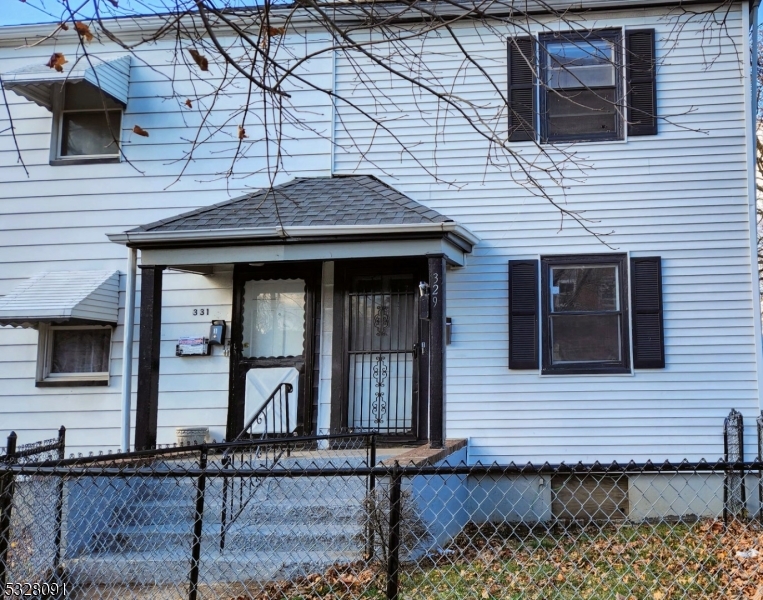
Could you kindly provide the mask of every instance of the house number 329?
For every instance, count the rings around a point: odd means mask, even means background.
[[[433,307],[437,306],[438,302],[439,286],[439,274],[434,272],[434,282],[431,287],[431,302]]]
[[[209,315],[210,313],[210,309],[208,308],[193,308],[192,311],[193,316],[200,316]]]

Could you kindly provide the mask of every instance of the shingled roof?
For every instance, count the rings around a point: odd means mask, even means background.
[[[357,176],[297,178],[287,183],[222,203],[206,207],[136,228],[126,233],[270,228],[275,227],[287,227],[419,224],[452,222],[452,220],[404,195],[372,176]]]

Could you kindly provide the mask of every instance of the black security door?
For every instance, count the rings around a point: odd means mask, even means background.
[[[418,312],[418,284],[422,277],[421,273],[396,270],[394,265],[375,265],[371,263],[361,272],[356,268],[347,268],[339,281],[344,288],[342,296],[343,308],[342,381],[341,426],[354,431],[374,431],[385,437],[400,439],[418,439],[421,420],[419,401],[420,391],[420,360],[423,350],[420,343],[420,322]]]

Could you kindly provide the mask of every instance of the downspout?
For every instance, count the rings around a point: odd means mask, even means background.
[[[128,452],[130,447],[131,396],[132,367],[133,355],[133,335],[135,323],[135,303],[137,260],[137,248],[128,248],[125,308],[122,377],[122,405],[121,452]]]

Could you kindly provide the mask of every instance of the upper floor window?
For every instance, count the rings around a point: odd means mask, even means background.
[[[657,129],[655,78],[655,30],[625,31],[613,29],[596,31],[543,34],[536,38],[526,37],[513,39],[509,44],[508,75],[509,141],[564,142],[617,140],[627,136],[656,135]]]
[[[58,102],[54,104],[54,119],[56,123],[58,135],[53,135],[53,159],[73,159],[119,157],[119,149],[122,113],[122,106],[107,95],[89,85],[79,84],[64,84]]]
[[[621,139],[623,130],[622,97],[621,87],[622,75],[620,31],[609,31],[586,37],[576,34],[545,36],[540,39],[543,85],[539,87],[541,139],[548,141]]]

